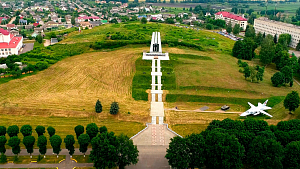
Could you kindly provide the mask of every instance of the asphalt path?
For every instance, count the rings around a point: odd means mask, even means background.
[[[23,49],[21,49],[22,51],[21,50],[19,54],[25,53],[29,51],[33,50],[34,44],[35,43],[24,43],[24,45],[25,45]]]
[[[166,151],[167,147],[168,149],[168,145],[161,145],[163,146],[155,145],[138,145],[139,155],[139,160],[137,164],[135,165],[131,165],[126,167],[126,169],[154,169],[152,168],[159,169],[169,169],[170,167],[166,158],[165,159]],[[93,167],[93,163],[77,163],[74,161],[70,159],[70,156],[67,149],[62,149],[62,151],[58,154],[61,155],[66,155],[66,159],[60,163],[58,164],[39,164],[35,163],[25,164],[15,164],[11,163],[5,164],[0,164],[0,168],[54,168],[58,167],[60,169],[72,169],[75,167]],[[20,156],[29,155],[26,150],[27,149],[21,149]],[[14,156],[11,149],[7,149],[5,155],[10,156]],[[47,155],[53,155],[53,150],[51,149],[47,149],[46,157],[47,159]],[[38,149],[34,149],[32,155],[40,155]],[[80,152],[78,148],[75,151],[74,155],[82,155],[84,154]],[[86,153],[86,155],[90,155],[91,148],[89,148]]]

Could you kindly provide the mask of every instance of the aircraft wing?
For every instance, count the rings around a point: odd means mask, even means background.
[[[253,108],[255,107],[257,106],[255,106],[249,102],[248,103],[252,109]]]
[[[262,110],[260,110],[260,112],[268,116],[273,117],[273,116]]]
[[[264,110],[268,110],[273,108],[267,106],[263,106],[262,109]]]

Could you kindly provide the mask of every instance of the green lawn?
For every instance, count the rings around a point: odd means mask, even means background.
[[[92,123],[96,123],[100,127],[105,125],[108,129],[108,130],[113,132],[117,135],[123,133],[131,137],[137,133],[145,127],[142,123],[132,122],[121,121],[117,120],[112,117],[108,119],[101,119],[95,115],[91,115],[88,117],[82,118],[84,117],[56,117],[52,116],[48,117],[43,117],[36,115],[7,115],[1,114],[0,123],[1,127],[2,125],[7,128],[11,125],[18,125],[21,129],[22,125],[29,124],[33,127],[33,136],[37,139],[37,135],[34,130],[38,124],[46,127],[51,126],[56,129],[56,134],[60,136],[63,140],[67,135],[74,135],[76,142],[74,147],[79,147],[74,130],[74,127],[78,125],[82,125],[86,127],[87,124]],[[48,140],[47,148],[52,148],[49,141],[49,136],[47,132],[44,134]],[[22,142],[23,138],[21,133],[18,134],[18,135]],[[64,141],[60,147],[65,148]],[[35,148],[39,148],[37,146],[37,140],[35,143]],[[21,148],[25,148],[25,147],[21,142]],[[10,136],[6,135],[8,141],[9,137]],[[6,148],[12,148],[7,145]]]

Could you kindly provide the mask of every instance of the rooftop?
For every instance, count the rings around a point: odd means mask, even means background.
[[[7,48],[16,48],[18,44],[19,44],[23,37],[19,36],[14,36],[9,43],[4,42],[0,43],[0,49]]]
[[[247,19],[237,15],[230,13],[226,11],[221,11],[215,14],[216,15],[221,15],[221,14],[225,17],[237,20],[242,21],[247,21]]]
[[[3,29],[4,28],[0,28],[0,33],[4,35],[9,35],[9,32],[8,31]]]
[[[260,20],[268,22],[271,22],[281,25],[293,28],[300,29],[300,26],[295,25],[282,22],[271,20],[267,19],[269,18],[263,17],[261,17],[254,20]]]

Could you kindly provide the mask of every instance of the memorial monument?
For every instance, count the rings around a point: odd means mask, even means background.
[[[151,108],[150,115],[152,119],[151,123],[153,124],[157,124],[157,116],[158,118],[158,124],[163,124],[164,114],[164,106],[162,101],[162,97],[163,93],[161,79],[162,74],[161,69],[161,65],[160,61],[163,60],[169,60],[169,56],[168,53],[162,53],[162,48],[161,43],[160,32],[153,32],[152,34],[152,38],[151,42],[150,51],[149,53],[143,52],[143,60],[152,60],[152,69],[151,74],[152,78],[151,99]]]

